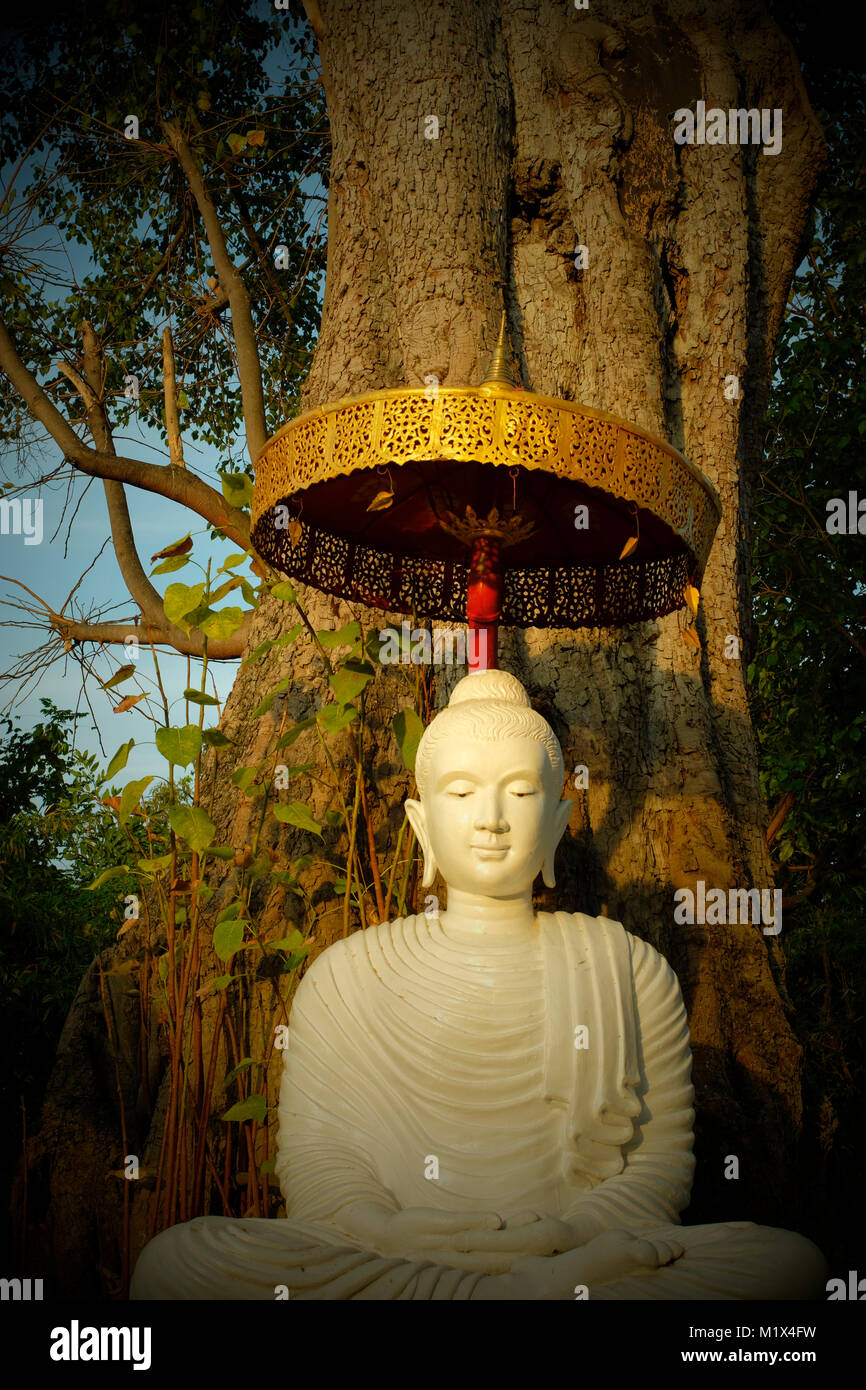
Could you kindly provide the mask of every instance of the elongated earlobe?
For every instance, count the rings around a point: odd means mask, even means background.
[[[432,885],[438,872],[438,867],[427,832],[424,810],[421,802],[408,798],[404,804],[407,817],[414,832],[422,852],[424,865],[422,880],[422,886],[426,888]]]
[[[573,803],[565,797],[560,803],[557,809],[542,867],[542,877],[546,886],[553,889],[556,885],[554,863],[556,849],[565,831],[573,809]]]

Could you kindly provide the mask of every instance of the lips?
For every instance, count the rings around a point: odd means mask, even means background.
[[[470,847],[475,850],[487,853],[506,854],[509,850],[511,846],[499,844],[481,844],[471,843]]]

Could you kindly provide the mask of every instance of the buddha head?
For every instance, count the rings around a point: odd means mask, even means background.
[[[489,670],[470,673],[456,685],[447,707],[432,720],[419,742],[415,772],[420,800],[406,800],[406,813],[424,854],[423,886],[430,887],[438,870],[450,888],[494,898],[508,898],[529,891],[540,870],[547,887],[555,887],[554,856],[574,804],[562,796],[564,766],[560,744],[546,720],[533,709],[521,681],[503,670]]]

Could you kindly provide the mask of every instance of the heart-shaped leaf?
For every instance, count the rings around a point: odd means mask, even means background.
[[[103,690],[109,690],[114,688],[128,679],[135,673],[137,668],[135,664],[128,664],[119,668],[110,679],[102,684]]]
[[[109,781],[114,775],[126,766],[130,752],[136,740],[132,739],[121,746],[113,756],[109,763],[105,773],[100,780],[103,782]]]
[[[227,961],[235,954],[242,944],[245,931],[245,923],[242,919],[232,918],[217,925],[214,931],[213,938],[214,951],[221,961]]]
[[[138,806],[141,796],[153,780],[152,775],[131,782],[123,789],[117,811],[118,823],[121,826],[125,824],[133,810]]]
[[[175,571],[189,563],[189,557],[184,555],[170,557],[155,567],[151,572],[152,577]]]
[[[317,722],[324,732],[333,735],[353,722],[357,717],[357,712],[353,705],[343,706],[332,702],[320,710],[317,716]]]
[[[251,505],[253,493],[253,481],[246,473],[221,472],[220,476],[223,495],[228,503],[233,507],[243,508]]]
[[[209,816],[202,808],[183,805],[176,805],[168,807],[168,817],[175,834],[185,841],[194,851],[200,852],[212,843],[215,827]]]
[[[158,559],[165,559],[173,557],[185,555],[193,548],[193,542],[189,533],[185,537],[157,552],[150,558],[152,563]]]
[[[360,638],[360,627],[358,621],[353,621],[338,630],[324,629],[317,633],[320,643],[327,648],[333,648],[346,645],[351,646]]]
[[[156,745],[158,750],[172,765],[185,766],[195,762],[202,745],[202,734],[196,725],[188,725],[183,727],[158,729],[156,733]]]
[[[193,586],[189,586],[178,583],[170,585],[167,589],[163,601],[163,607],[166,617],[186,632],[190,632],[190,624],[184,621],[186,615],[191,613],[201,604],[205,589],[204,582]]]
[[[335,672],[329,677],[329,683],[339,702],[344,705],[348,704],[360,693],[375,674],[374,668],[367,662],[348,660]]]
[[[95,891],[105,883],[116,877],[127,875],[130,871],[128,865],[119,865],[106,870],[95,879],[91,884],[87,885],[85,891]],[[297,932],[296,935],[301,936]]]
[[[231,746],[231,740],[226,737],[219,729],[214,728],[202,730],[202,736],[203,742],[208,746],[216,748],[223,748]]]
[[[184,699],[201,706],[214,706],[219,704],[218,698],[191,688],[187,688],[183,693]]]
[[[323,832],[320,825],[314,818],[306,805],[301,802],[291,802],[293,803],[276,805],[273,812],[277,820],[311,832],[321,837]]]
[[[252,1120],[262,1123],[265,1119],[267,1112],[267,1101],[265,1095],[255,1094],[233,1105],[222,1117],[225,1121],[235,1121]]]
[[[209,637],[218,640],[227,638],[239,629],[244,620],[244,610],[234,607],[227,607],[215,613],[210,617],[200,623],[201,630]]]
[[[413,707],[399,710],[392,722],[393,730],[405,764],[409,771],[414,771],[418,745],[424,730],[424,724]]]
[[[119,713],[125,712],[142,700],[146,698],[146,694],[142,694],[135,696],[129,695],[123,698],[117,706],[113,707],[113,713]]]

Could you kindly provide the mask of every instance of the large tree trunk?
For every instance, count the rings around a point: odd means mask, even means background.
[[[569,790],[575,810],[557,861],[558,887],[541,902],[610,915],[665,952],[680,976],[690,1016],[698,1115],[697,1181],[688,1220],[739,1218],[798,1225],[793,1162],[801,1116],[800,1054],[785,1007],[780,944],[754,926],[676,927],[673,920],[673,889],[687,885],[771,887],[766,822],[744,684],[748,651],[748,482],[758,460],[773,348],[824,148],[789,44],[758,6],[738,0],[665,0],[652,7],[597,0],[584,12],[561,0],[377,0],[362,10],[351,0],[322,0],[320,50],[333,138],[326,293],[320,341],[302,399],[305,408],[374,388],[421,385],[430,373],[449,385],[479,382],[504,304],[525,387],[627,418],[670,441],[714,482],[725,509],[702,589],[701,655],[682,642],[677,615],[620,632],[508,631],[501,642],[501,664],[520,677],[559,735],[568,767],[588,765],[588,791]],[[252,807],[230,782],[235,766],[255,762],[283,711],[280,699],[263,719],[251,712],[279,677],[271,660],[241,668],[223,719],[237,751],[211,769],[220,842],[250,841]],[[398,672],[382,670],[370,698],[367,761],[379,852],[390,854],[408,784],[389,727],[402,688]],[[672,113],[703,98],[708,106],[782,109],[784,141],[777,157],[748,146],[674,144]],[[327,699],[327,682],[313,647],[297,647],[287,701],[292,719],[313,711]],[[271,986],[249,980],[239,1024],[250,1041],[240,1050],[262,1056],[275,1021]],[[381,627],[400,618],[360,611],[299,586],[299,594],[316,627],[340,625],[354,615]],[[271,599],[257,617],[255,642],[296,620],[291,607]],[[271,822],[264,838],[287,856],[307,847],[306,837]],[[332,910],[317,928],[316,950],[341,934],[341,917]],[[280,889],[259,904],[265,927],[287,911]],[[460,671],[440,669],[435,703],[443,704]],[[723,383],[734,373],[742,384],[740,400],[726,400]],[[724,1180],[726,1156],[740,1157],[740,1182]],[[724,656],[729,634],[744,639],[739,660]],[[135,1202],[137,1240],[143,1237],[144,1191]],[[439,139],[424,138],[428,115],[439,117]],[[588,249],[588,268],[575,270],[576,245]],[[150,1165],[160,1136],[154,1123],[145,1157]],[[64,1196],[53,1198],[54,1220],[61,1221]]]

